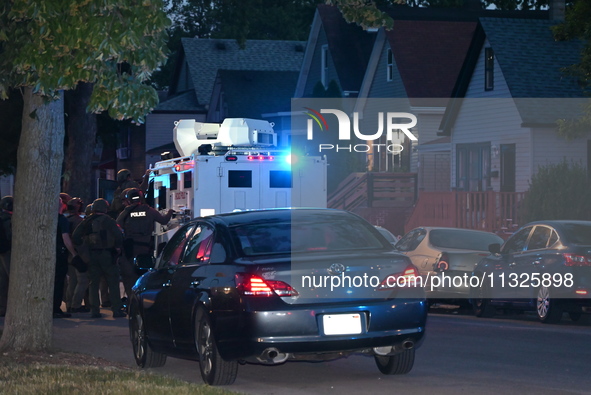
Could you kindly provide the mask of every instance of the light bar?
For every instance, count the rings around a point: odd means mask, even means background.
[[[274,156],[256,155],[251,155],[247,156],[247,159],[252,161],[253,160],[258,160],[260,161],[267,160],[271,161],[275,159]]]

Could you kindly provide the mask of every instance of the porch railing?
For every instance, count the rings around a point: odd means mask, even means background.
[[[386,173],[368,172],[364,173],[358,172],[349,175],[328,198],[328,207],[352,211],[359,207],[377,208],[398,207],[412,207],[416,200],[417,194],[417,177],[416,173]]]
[[[449,192],[421,192],[412,213],[406,221],[405,231],[421,226],[441,226],[483,230],[503,234],[511,234],[522,223],[519,210],[520,205],[525,193],[486,191],[488,192]]]

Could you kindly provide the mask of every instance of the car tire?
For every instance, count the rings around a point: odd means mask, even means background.
[[[488,289],[484,287],[479,287],[473,289],[474,294],[471,301],[472,307],[473,312],[476,317],[489,318],[495,316],[496,308],[490,304],[490,299],[488,293]]]
[[[219,353],[216,345],[212,330],[211,321],[203,309],[199,309],[196,315],[195,324],[195,342],[199,356],[200,370],[204,382],[210,385],[228,385],[233,384],[237,376],[238,366],[238,361],[225,361]]]
[[[164,354],[153,351],[147,341],[145,327],[143,318],[138,308],[130,309],[130,316],[129,320],[131,341],[135,360],[137,365],[142,368],[154,368],[163,366],[165,364],[167,356]]]
[[[390,356],[382,356],[376,355],[374,356],[376,364],[381,373],[388,375],[400,375],[409,373],[412,369],[414,364],[415,356],[415,349],[405,350],[405,351],[401,353]]]
[[[561,319],[563,314],[563,310],[558,300],[552,298],[552,292],[550,288],[546,287],[540,287],[538,289],[536,301],[536,311],[539,321],[543,323],[558,323]]]

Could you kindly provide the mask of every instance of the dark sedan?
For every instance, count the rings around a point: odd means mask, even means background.
[[[390,243],[371,225],[356,215],[344,211],[324,209],[275,209],[224,214],[196,219],[179,229],[164,248],[154,267],[137,281],[130,302],[130,335],[137,364],[143,368],[163,366],[167,356],[198,360],[204,382],[213,385],[231,384],[235,380],[239,363],[275,364],[303,360],[320,361],[341,358],[357,352],[374,357],[380,371],[385,374],[406,374],[413,368],[416,349],[424,337],[427,309],[423,288],[415,282],[419,273],[408,257],[393,251]]]
[[[540,321],[548,323],[559,322],[564,312],[568,312],[572,320],[577,320],[583,312],[591,311],[591,221],[539,221],[527,224],[510,237],[502,246],[494,244],[489,247],[491,255],[481,260],[474,269],[473,278],[481,281],[481,286],[472,288],[472,302],[475,314],[479,316],[493,316],[497,307],[535,311]]]

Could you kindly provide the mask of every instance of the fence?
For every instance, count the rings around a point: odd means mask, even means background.
[[[406,231],[419,226],[441,226],[483,230],[500,234],[504,236],[512,233],[521,224],[519,206],[526,193],[502,192],[487,191],[489,192],[421,192],[412,213],[408,219],[405,226]]]

